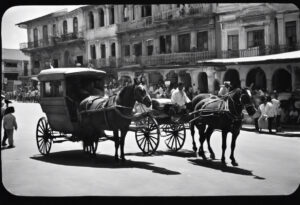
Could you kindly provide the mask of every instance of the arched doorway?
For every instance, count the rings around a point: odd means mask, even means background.
[[[177,86],[178,82],[178,74],[175,73],[175,71],[170,71],[166,76],[166,81],[170,81],[170,86],[171,90],[174,86]]]
[[[70,55],[69,51],[65,51],[64,56],[64,66],[67,67],[69,66],[69,59]]]
[[[208,78],[206,73],[204,72],[200,72],[198,75],[198,85],[199,85],[198,89],[200,93],[208,93]]]
[[[292,83],[291,74],[287,71],[284,69],[279,69],[275,71],[272,78],[272,88],[278,92],[290,92],[292,89]]]
[[[219,80],[215,79],[213,84],[214,88],[214,93],[217,94],[220,89],[220,84]]]
[[[252,85],[253,84],[252,90],[253,89],[258,90],[260,89],[264,91],[266,90],[266,78],[265,73],[262,69],[258,67],[259,68],[255,68],[249,71],[246,78],[246,86],[248,87]]]
[[[163,82],[163,77],[161,73],[157,72],[153,72],[149,73],[149,85],[155,85]]]
[[[189,88],[192,84],[191,82],[191,78],[190,74],[185,71],[181,71],[180,70],[179,75],[181,82],[183,82],[185,88]]]
[[[233,69],[228,69],[225,74],[224,77],[223,82],[226,81],[230,81],[230,83],[232,87],[232,89],[240,87],[241,83],[240,82],[239,72],[237,70]]]

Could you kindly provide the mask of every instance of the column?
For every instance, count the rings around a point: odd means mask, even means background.
[[[171,49],[172,53],[176,53],[178,50],[178,37],[175,33],[174,35],[171,35]]]
[[[104,13],[105,17],[104,15],[105,26],[108,26],[109,24],[109,22],[110,12],[108,7],[105,7],[104,12],[105,10],[105,15]]]
[[[191,43],[190,48],[192,51],[193,48],[197,48],[197,32],[196,31],[192,31],[191,34]]]
[[[206,71],[208,80],[208,89],[209,93],[213,93],[214,91],[214,80],[215,74],[214,67],[207,67]]]
[[[146,41],[144,40],[142,40],[142,56],[147,56],[147,48]]]
[[[283,17],[283,14],[279,14],[275,17],[277,17],[278,33],[278,41],[279,45],[284,45],[286,44],[285,39],[285,29]]]
[[[239,35],[239,48],[240,50],[245,49],[247,49],[247,35],[245,29],[246,28],[242,26],[241,28],[240,26]]]
[[[121,50],[122,49],[120,41],[116,41],[115,44],[116,42],[115,46],[116,44],[116,67],[119,67],[120,66]]]

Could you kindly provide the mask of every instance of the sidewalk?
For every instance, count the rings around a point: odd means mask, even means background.
[[[280,132],[274,133],[270,135],[273,135],[288,137],[300,137],[300,126],[298,125],[282,125],[282,131]],[[255,130],[255,126],[252,124],[243,124],[242,126],[242,130],[246,131],[257,132],[257,134],[271,134],[266,129],[264,130],[260,133]]]

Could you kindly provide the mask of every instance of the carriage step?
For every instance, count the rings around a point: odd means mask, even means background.
[[[67,141],[71,141],[69,140],[55,140],[57,141],[53,141],[53,143],[61,143]]]

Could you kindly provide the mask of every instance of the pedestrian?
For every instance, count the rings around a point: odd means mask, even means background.
[[[255,129],[258,133],[259,129],[258,120],[259,119],[261,115],[261,111],[259,107],[260,103],[260,96],[255,95],[254,98],[255,105],[256,109],[256,112],[253,116],[255,127]]]
[[[276,112],[277,112],[276,108],[274,108],[274,105],[273,105],[271,96],[268,95],[266,99],[267,99],[267,104],[268,108],[267,112],[269,113],[267,113],[268,117],[268,128],[270,133],[272,133],[273,122],[276,116]]]
[[[272,102],[275,115],[275,126],[276,132],[282,131],[281,130],[280,122],[281,116],[281,108],[280,101],[278,99],[278,95],[276,91],[274,91],[272,96],[272,100],[271,100]]]
[[[3,118],[3,126],[8,138],[9,145],[8,148],[12,148],[16,146],[14,146],[13,135],[14,129],[17,130],[17,124],[15,116],[11,113],[13,113],[15,112],[14,107],[9,107],[6,109],[6,113],[4,117]]]
[[[265,96],[262,96],[261,99],[261,103],[262,103],[259,107],[259,108],[261,111],[261,115],[259,119],[258,118],[259,131],[261,132],[262,129],[269,129],[269,132],[272,133],[270,124],[274,118],[273,112],[272,109],[272,104],[269,102],[267,100]],[[267,119],[270,118],[271,118],[271,120]]]

